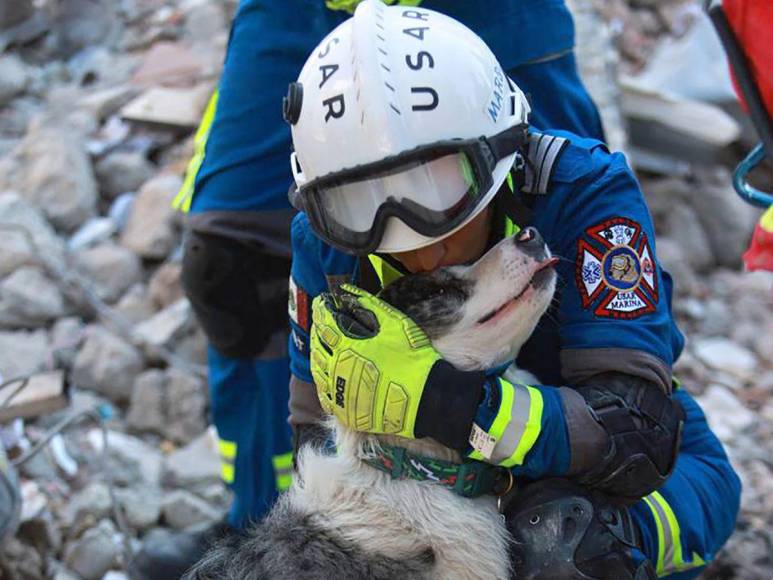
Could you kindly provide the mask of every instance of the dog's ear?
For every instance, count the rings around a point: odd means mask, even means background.
[[[232,577],[230,574],[238,547],[245,539],[239,535],[235,534],[226,537],[219,541],[216,545],[206,552],[202,559],[193,566],[183,575],[182,580],[221,580]]]

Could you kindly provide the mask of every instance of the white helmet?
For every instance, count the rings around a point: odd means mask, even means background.
[[[290,160],[297,188],[289,194],[294,205],[308,214],[315,232],[334,246],[358,254],[406,251],[426,246],[457,231],[484,209],[505,181],[519,147],[525,142],[530,108],[522,92],[503,72],[494,55],[478,36],[455,20],[431,10],[398,6],[389,7],[377,0],[367,0],[359,4],[353,17],[335,28],[312,53],[284,102],[285,117],[291,125],[294,149]]]

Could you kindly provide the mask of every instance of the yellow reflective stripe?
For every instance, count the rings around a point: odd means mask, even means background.
[[[230,484],[234,482],[235,467],[232,463],[222,462],[221,465],[221,478],[226,484]]]
[[[760,220],[760,225],[762,229],[770,233],[773,233],[773,206],[771,206],[763,215]]]
[[[505,220],[504,237],[509,237],[518,233],[522,229],[518,225],[513,222],[509,217],[506,217]]]
[[[500,464],[505,467],[510,467],[523,464],[525,457],[531,449],[536,441],[541,431],[541,424],[544,405],[543,399],[540,391],[534,387],[526,386],[530,399],[528,419],[524,431],[517,448],[510,458]]]
[[[497,463],[497,449],[502,443],[502,439],[506,429],[510,424],[512,420],[513,403],[516,396],[516,387],[504,379],[500,378],[499,382],[501,386],[501,401],[499,411],[487,433],[497,441],[494,453],[491,458],[487,458],[482,455],[480,451],[476,450],[469,454],[469,458],[481,461],[488,461],[493,463]]]
[[[231,461],[235,459],[237,451],[237,443],[221,439],[218,439],[218,448],[221,458]]]
[[[288,469],[292,468],[293,464],[293,455],[292,451],[287,453],[275,456],[271,459],[275,470],[280,471],[278,470]]]
[[[402,277],[402,273],[377,255],[369,254],[368,258],[376,273],[381,283],[382,289],[396,280]]]
[[[658,576],[662,576],[684,571],[707,564],[698,553],[692,552],[692,562],[684,562],[680,525],[671,507],[662,495],[656,491],[643,499],[652,512],[656,525],[658,540],[658,553],[656,569]]]
[[[281,492],[286,490],[291,486],[293,479],[293,474],[292,470],[293,466],[293,455],[292,451],[287,453],[272,457],[272,462],[275,473],[275,482],[277,490]]]
[[[325,0],[326,7],[331,10],[343,10],[352,13],[362,0]],[[412,6],[414,7],[420,5],[422,0],[400,0],[397,4],[405,6]],[[381,1],[388,5],[393,5],[396,0],[383,0]]]
[[[195,181],[200,168],[204,160],[206,144],[209,136],[214,119],[220,92],[216,90],[211,97],[206,108],[194,139],[194,154],[189,163],[186,172],[185,178],[183,184],[172,203],[173,208],[186,213],[190,210],[194,192]]]
[[[291,472],[286,474],[278,475],[276,479],[276,486],[277,490],[281,492],[285,491],[291,487],[293,480],[293,476]]]

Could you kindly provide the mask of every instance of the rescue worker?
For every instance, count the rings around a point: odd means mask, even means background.
[[[314,425],[325,410],[353,429],[411,437],[431,437],[470,458],[498,465],[514,474],[521,489],[505,514],[515,541],[513,560],[517,578],[692,578],[711,560],[733,530],[740,500],[740,482],[698,405],[672,377],[672,367],[685,342],[671,315],[672,280],[656,261],[653,224],[637,182],[621,153],[611,154],[600,141],[556,130],[541,132],[530,126],[527,100],[480,38],[452,19],[423,8],[390,7],[367,1],[313,51],[284,104],[295,147],[291,160],[296,186],[290,197],[302,211],[292,223],[291,322],[291,419],[303,441],[320,436]],[[385,307],[373,293],[399,276],[473,261],[502,237],[520,231],[516,243],[534,244],[537,236],[534,226],[561,261],[556,268],[563,283],[555,304],[518,356],[517,365],[541,378],[542,384],[513,384],[494,370],[488,374],[456,370],[431,348],[412,349],[410,337],[420,332],[407,317]],[[355,333],[351,311],[340,310],[336,301],[314,298],[343,283],[360,284],[353,298],[378,321],[369,333]]]
[[[360,0],[241,0],[233,23],[222,78],[196,136],[196,152],[175,206],[188,213],[183,275],[183,285],[209,341],[208,360],[212,417],[219,436],[223,479],[234,491],[234,501],[225,525],[193,533],[153,532],[130,567],[133,579],[176,578],[201,556],[213,536],[261,517],[281,491],[290,486],[292,438],[287,421],[289,362],[287,355],[287,283],[290,267],[290,222],[294,214],[286,198],[292,177],[286,160],[291,148],[289,129],[281,116],[281,101],[288,83],[296,79],[307,55],[328,32],[349,17]],[[577,73],[573,52],[574,24],[563,0],[479,0],[471,3],[452,0],[400,0],[397,4],[428,7],[451,15],[481,35],[494,51],[509,75],[526,88],[536,104],[531,117],[541,126],[567,127],[579,134],[604,139],[599,116]]]

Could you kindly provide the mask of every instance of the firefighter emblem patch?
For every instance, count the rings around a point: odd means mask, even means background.
[[[576,281],[584,309],[592,309],[595,315],[603,317],[630,319],[655,311],[658,300],[658,282],[651,249],[646,235],[639,224],[627,218],[614,217],[588,229],[579,241],[576,268]]]

